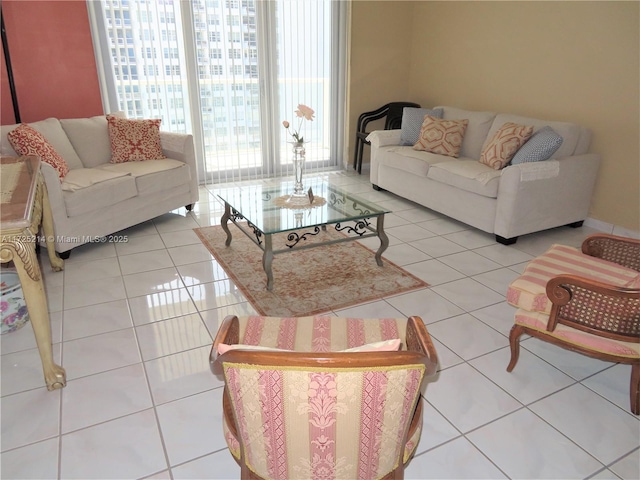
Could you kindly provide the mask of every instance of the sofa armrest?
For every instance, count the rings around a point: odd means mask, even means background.
[[[191,174],[191,181],[192,203],[197,202],[199,197],[199,190],[198,169],[196,161],[193,137],[191,134],[184,134],[164,131],[160,131],[160,137],[163,153],[169,158],[184,162],[189,165]]]
[[[56,224],[63,224],[67,219],[66,207],[63,196],[62,185],[59,178],[58,173],[52,166],[44,162],[41,162],[41,170],[47,189],[48,197],[52,215],[53,216],[54,230]]]
[[[599,154],[584,154],[543,162],[525,163],[506,167],[502,172],[498,193],[494,233],[505,238],[512,238],[517,236],[584,220],[588,216],[591,199],[596,180],[600,159]]]
[[[371,146],[376,148],[384,146],[395,145],[400,145],[401,135],[401,130],[377,130],[372,132],[367,136],[366,140],[370,142]]]

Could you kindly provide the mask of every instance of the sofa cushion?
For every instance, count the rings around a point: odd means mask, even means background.
[[[99,183],[116,178],[129,175],[127,172],[112,172],[96,168],[82,168],[72,170],[66,175],[61,185],[62,190],[69,191],[76,191],[90,186]]]
[[[488,134],[489,139],[505,122],[510,122],[525,125],[532,125],[534,128],[534,133],[546,126],[550,127],[563,138],[563,142],[561,146],[550,158],[555,159],[573,155],[581,138],[583,128],[579,126],[571,123],[542,120],[515,115],[507,114],[498,114],[495,119]]]
[[[443,108],[443,119],[467,119],[468,123],[460,152],[460,156],[478,160],[485,141],[496,116],[495,112],[476,111],[472,111],[451,107],[446,106],[437,108]]]
[[[431,165],[451,161],[457,161],[455,158],[423,151],[417,151],[409,146],[403,146],[399,147],[382,147],[378,154],[378,164],[406,171],[420,177],[426,177]]]
[[[84,167],[91,168],[107,163],[111,160],[111,149],[106,117],[105,115],[88,118],[66,119],[61,119],[60,122],[70,141],[81,160]]]
[[[443,120],[429,115],[425,115],[418,139],[413,148],[416,150],[429,152],[458,158],[468,122],[467,120]]]
[[[96,167],[109,172],[124,173],[131,175],[135,179],[138,195],[144,195],[155,192],[172,189],[181,185],[185,185],[188,188],[190,177],[190,171],[188,165],[177,160],[165,158],[165,159],[152,160],[141,162],[128,162],[117,164],[107,164]]]
[[[507,291],[507,301],[512,305],[529,311],[550,314],[552,304],[546,294],[546,285],[551,278],[562,274],[577,275],[592,280],[619,287],[640,288],[640,273],[632,269],[604,260],[584,254],[574,247],[554,244],[543,254],[528,263],[522,275],[511,283]]]
[[[39,156],[41,160],[52,166],[56,171],[61,181],[69,171],[69,167],[64,159],[48,141],[43,134],[26,124],[22,124],[8,133],[8,139],[15,151],[20,155],[32,155]]]
[[[458,159],[458,160],[433,164],[429,169],[427,177],[445,184],[453,186],[457,188],[491,198],[497,198],[501,172],[472,159]]]
[[[481,153],[479,162],[489,166],[496,170],[503,168],[509,163],[516,152],[531,136],[533,132],[533,127],[507,122],[501,126],[485,144]]]
[[[140,161],[166,158],[162,151],[159,132],[161,121],[160,119],[143,120],[119,118],[113,115],[107,115],[108,128],[111,147],[111,163],[119,163],[133,161]]]
[[[88,187],[74,191],[63,191],[63,195],[68,217],[72,217],[96,211],[98,211],[133,197],[137,195],[135,179],[129,175],[125,175],[95,184]],[[126,211],[121,213],[126,216]]]
[[[559,135],[549,126],[545,126],[533,134],[529,140],[516,152],[510,163],[514,165],[522,163],[548,160],[563,143],[563,138]]]
[[[442,118],[443,109],[431,109],[408,107],[404,107],[403,111],[401,127],[401,145],[410,145],[412,146],[417,142],[425,115],[430,115],[436,118]]]

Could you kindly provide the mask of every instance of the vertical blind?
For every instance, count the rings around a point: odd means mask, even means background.
[[[194,134],[201,180],[204,184],[292,174],[292,140],[281,123],[286,119],[297,129],[299,124],[294,112],[301,103],[315,110],[314,120],[301,122],[306,145],[306,170],[322,170],[341,166],[344,143],[347,2],[323,0],[101,0],[88,2],[105,112],[124,111],[129,118],[162,118],[162,130]]]

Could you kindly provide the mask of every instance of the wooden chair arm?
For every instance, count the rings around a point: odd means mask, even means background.
[[[622,341],[640,343],[640,289],[634,289],[614,286],[575,275],[561,275],[553,278],[547,283],[546,292],[552,304],[547,330],[552,332],[558,323],[590,333]]]
[[[233,315],[230,315],[225,317],[219,328],[213,343],[209,358],[211,372],[217,375],[222,373],[221,369],[217,361],[218,356],[217,352],[219,343],[222,343],[230,345],[239,343],[239,320],[237,316]]]
[[[419,352],[428,357],[431,365],[427,367],[426,375],[430,375],[434,373],[438,365],[438,360],[437,353],[429,333],[428,332],[421,317],[417,316],[412,316],[408,318],[405,341],[407,350],[410,351]]]
[[[636,239],[607,234],[602,233],[591,235],[585,239],[582,245],[582,252],[587,255],[603,259],[635,270],[640,272],[640,239]]]

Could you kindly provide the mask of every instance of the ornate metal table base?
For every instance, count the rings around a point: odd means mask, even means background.
[[[258,246],[263,250],[263,268],[267,277],[267,290],[272,291],[273,284],[272,262],[275,254],[284,253],[298,250],[351,241],[377,236],[380,240],[380,246],[375,255],[375,259],[378,266],[383,266],[382,255],[389,245],[389,240],[384,231],[384,213],[371,215],[376,217],[376,227],[372,228],[369,218],[362,219],[355,221],[355,225],[343,225],[339,223],[334,224],[336,230],[355,235],[333,240],[298,246],[299,242],[320,233],[320,229],[326,230],[327,224],[313,226],[311,230],[301,234],[294,232],[289,233],[288,237],[287,249],[273,250],[272,241],[272,234],[264,233],[249,221],[243,217],[241,213],[232,208],[230,204],[225,201],[225,211],[221,218],[221,226],[226,234],[225,246],[230,246],[232,239],[232,234],[228,227],[229,219]],[[250,230],[241,227],[236,221],[241,220],[246,222]],[[365,233],[368,231],[373,233]]]

